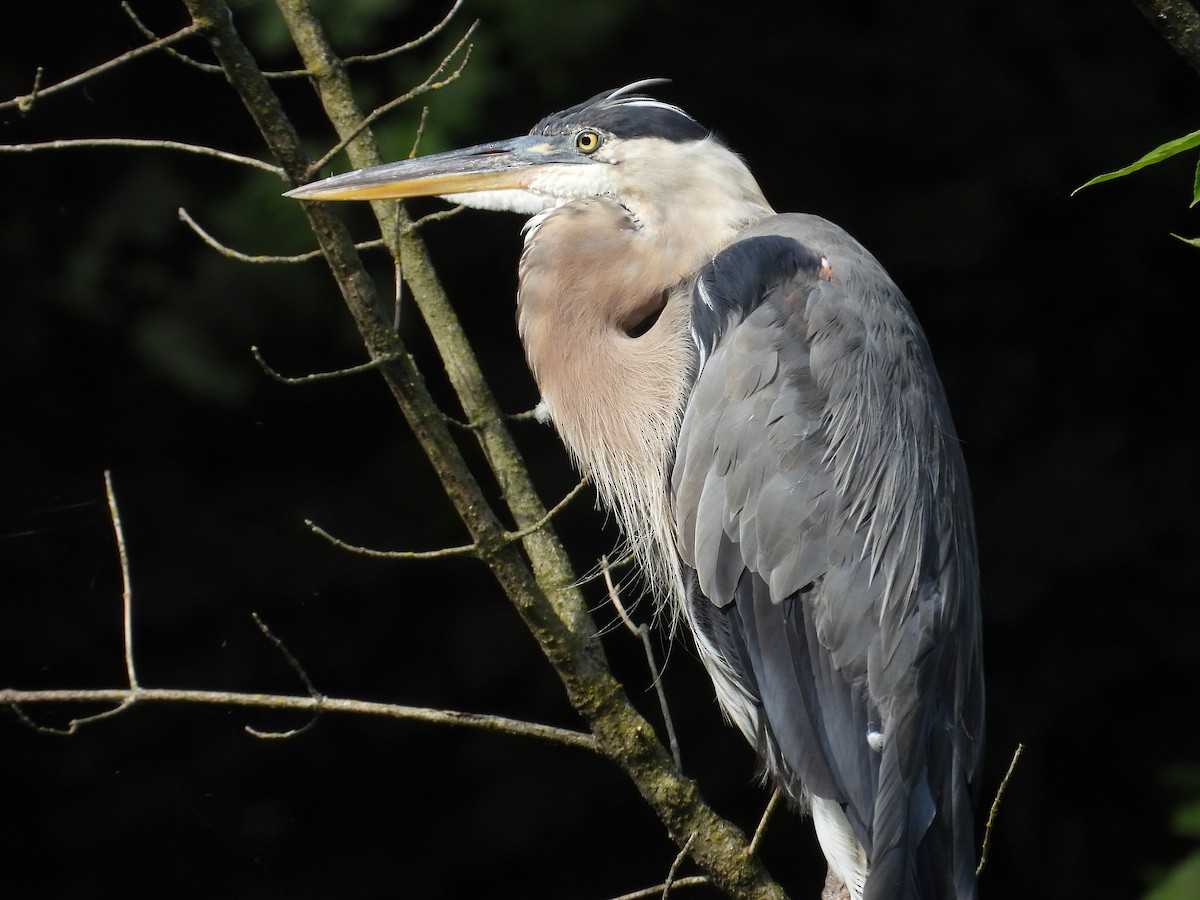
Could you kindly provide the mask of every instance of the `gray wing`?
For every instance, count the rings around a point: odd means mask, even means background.
[[[982,746],[983,700],[975,542],[965,470],[939,379],[912,309],[879,264],[845,232],[815,216],[773,216],[743,233],[702,272],[695,288],[693,325],[703,365],[686,409],[671,481],[680,552],[692,582],[688,617],[725,710],[756,744],[768,773],[798,799],[804,790],[840,804],[871,864],[865,897],[974,897],[973,788]]]

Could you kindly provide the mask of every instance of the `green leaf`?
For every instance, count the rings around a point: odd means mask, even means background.
[[[1171,236],[1176,238],[1185,243],[1200,248],[1200,237],[1189,239],[1177,234],[1171,233]]]
[[[1175,866],[1155,888],[1144,896],[1144,900],[1192,900],[1200,894],[1200,853],[1194,853]]]
[[[1194,194],[1193,200],[1189,206],[1193,207],[1198,203],[1200,203],[1200,159],[1198,159],[1193,188]]]
[[[1177,809],[1172,817],[1172,829],[1176,834],[1200,837],[1200,800],[1193,800]]]
[[[1163,161],[1177,154],[1200,146],[1200,129],[1190,134],[1165,143],[1154,149],[1132,164],[1116,171],[1097,176],[1073,191],[1072,196],[1087,187],[1131,174],[1143,168]],[[1200,193],[1196,196],[1200,199]]]

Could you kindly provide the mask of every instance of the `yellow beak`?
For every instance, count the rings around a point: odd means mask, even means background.
[[[287,197],[306,200],[353,200],[400,199],[424,196],[438,196],[501,190],[526,189],[540,167],[565,163],[585,163],[587,158],[578,154],[567,140],[541,135],[530,135],[382,165],[331,177],[285,192]]]

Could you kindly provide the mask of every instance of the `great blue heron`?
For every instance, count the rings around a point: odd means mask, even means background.
[[[641,93],[653,80],[604,93],[542,120],[529,135],[340,175],[290,192],[306,201],[439,196],[471,207],[527,213],[516,313],[520,337],[547,410],[569,451],[618,518],[661,602],[690,630],[724,713],[757,749],[765,773],[796,806],[810,810],[831,871],[854,899],[975,897],[973,794],[981,757],[984,700],[974,528],[963,459],[927,342],[909,304],[879,263],[841,228],[813,215],[774,213],[744,162],[683,110]]]

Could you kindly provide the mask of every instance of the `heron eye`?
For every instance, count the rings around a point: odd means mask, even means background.
[[[585,130],[578,133],[575,143],[578,150],[583,153],[588,154],[595,152],[601,146],[601,137],[597,132],[590,130]]]

